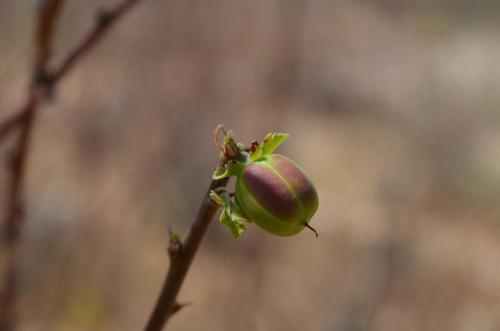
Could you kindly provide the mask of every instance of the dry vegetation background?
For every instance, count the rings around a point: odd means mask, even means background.
[[[321,205],[312,224],[321,232],[318,240],[307,231],[290,238],[275,238],[252,225],[241,239],[235,241],[223,226],[214,221],[183,287],[179,299],[195,304],[172,318],[169,330],[248,330],[417,331],[500,331],[500,6],[494,1],[220,0],[146,0],[117,25],[61,85],[54,100],[41,111],[36,128],[27,181],[27,223],[22,252],[22,331],[41,330],[141,330],[160,288],[169,262],[166,253],[167,223],[184,235],[218,159],[211,132],[219,122],[235,130],[241,142],[259,138],[269,131],[289,131],[291,138],[281,150],[303,166],[317,185]],[[32,51],[34,0],[0,0],[0,120],[16,109],[26,89]],[[112,2],[75,0],[66,3],[57,34],[55,59],[60,58],[90,26],[97,5]],[[0,170],[0,198],[4,201],[7,171]],[[9,143],[0,147],[3,159],[8,155]]]

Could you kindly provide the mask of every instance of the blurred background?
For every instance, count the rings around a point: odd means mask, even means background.
[[[302,166],[317,185],[321,205],[311,224],[321,233],[317,240],[309,230],[288,238],[273,237],[253,225],[237,240],[216,220],[209,229],[180,294],[180,301],[194,304],[173,317],[168,330],[251,330],[412,331],[417,330],[500,331],[500,33],[500,4],[492,0],[465,1],[233,0],[179,0],[161,1],[145,0],[117,25],[91,53],[74,68],[39,115],[28,170],[26,190],[26,226],[21,255],[22,290],[20,330],[141,330],[152,308],[167,270],[167,225],[185,235],[219,158],[212,132],[219,122],[234,130],[242,143],[261,138],[268,132],[288,132],[292,137],[279,149]],[[28,82],[33,49],[32,36],[36,1],[0,0],[0,120],[14,112],[22,102]],[[113,1],[67,0],[56,33],[54,60],[61,60],[92,24],[96,8]],[[4,166],[0,172],[0,201],[4,201],[8,174]],[[0,155],[7,158],[10,144],[1,144]]]

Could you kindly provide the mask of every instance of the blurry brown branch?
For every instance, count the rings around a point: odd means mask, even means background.
[[[17,276],[17,263],[18,249],[22,232],[23,209],[23,186],[30,146],[30,141],[36,117],[40,104],[49,97],[59,81],[74,65],[77,61],[95,45],[116,21],[129,11],[139,0],[124,0],[112,8],[99,11],[95,25],[90,31],[75,47],[57,69],[50,71],[49,63],[55,26],[64,0],[40,0],[37,12],[37,23],[35,27],[35,54],[33,62],[32,79],[24,104],[19,110],[0,124],[0,140],[5,138],[16,129],[19,129],[19,136],[13,148],[10,165],[10,181],[7,190],[6,213],[3,226],[3,243],[5,247],[6,274],[0,288],[0,331],[13,331],[16,327],[18,293]]]
[[[208,190],[204,197],[197,213],[193,221],[186,239],[182,242],[178,241],[175,236],[171,236],[168,252],[170,259],[170,266],[161,291],[153,311],[147,324],[144,331],[161,331],[170,317],[176,312],[184,306],[176,301],[177,296],[188,270],[200,244],[206,230],[219,206],[212,202],[209,196],[210,191],[220,187],[224,187],[227,183],[229,179],[225,179],[212,181]]]
[[[17,127],[21,125],[24,121],[28,113],[25,106],[20,111],[16,112],[12,115],[3,121],[0,125],[0,141],[1,141],[11,132]]]
[[[17,273],[18,265],[18,254],[22,225],[23,208],[22,203],[22,188],[33,125],[38,106],[46,91],[45,81],[41,76],[45,76],[46,68],[49,58],[54,28],[62,1],[56,0],[50,1],[41,1],[38,11],[38,17],[37,32],[35,36],[36,51],[33,68],[32,82],[28,92],[24,106],[14,115],[1,125],[3,138],[17,126],[20,128],[20,136],[15,144],[10,164],[10,180],[7,194],[6,209],[6,214],[3,226],[6,256],[5,279],[0,290],[0,305],[2,309],[0,313],[0,330],[11,331],[17,327],[18,279]]]
[[[63,4],[63,0],[43,0],[39,2],[38,17],[38,23],[36,28],[35,43],[36,44],[35,51],[36,51],[33,71],[34,75],[33,79],[37,80],[46,75],[47,66],[51,53],[51,48],[54,28],[61,8]]]
[[[33,83],[31,88],[37,88],[45,91],[44,95],[42,99],[46,98],[59,82],[70,70],[106,33],[111,27],[117,21],[136,5],[140,0],[124,0],[112,8],[99,10],[97,14],[96,22],[93,27],[75,46],[62,61],[59,66],[51,70],[48,66],[49,59],[51,54],[50,46],[55,22],[57,14],[62,6],[63,0],[40,0],[40,5],[35,43],[37,47],[35,56],[33,72]],[[21,127],[26,119],[27,115],[24,108],[0,123],[0,142],[15,129]]]
[[[128,12],[136,4],[142,0],[124,0],[113,8],[107,9],[102,9],[98,12],[96,22],[94,26],[82,40],[69,53],[65,60],[63,60],[59,68],[53,71],[51,75],[51,81],[53,85],[60,80],[74,65],[77,61],[89,51],[105,34],[113,25],[118,20]]]

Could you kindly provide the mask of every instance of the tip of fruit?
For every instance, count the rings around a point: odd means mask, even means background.
[[[305,223],[305,227],[307,227],[309,229],[315,234],[316,238],[320,237],[319,236],[318,232],[311,226],[307,223]]]

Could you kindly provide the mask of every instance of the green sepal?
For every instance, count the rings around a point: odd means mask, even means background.
[[[232,234],[236,240],[246,229],[245,224],[246,219],[241,212],[240,207],[234,208],[229,208],[225,207],[220,217],[220,222],[228,227]]]
[[[223,198],[218,194],[214,191],[210,191],[209,196],[212,201],[213,202],[218,205],[221,206],[225,206],[225,202]]]
[[[245,223],[248,219],[241,209],[231,198],[227,192],[223,192],[217,193],[214,191],[210,191],[210,199],[220,206],[224,206],[223,210],[220,216],[220,222],[228,227],[232,234],[235,239],[239,237],[245,230]]]
[[[258,159],[262,156],[262,144],[257,144],[256,146],[255,144],[255,148],[250,154],[250,162],[252,162]]]
[[[237,143],[234,138],[234,132],[231,130],[229,130],[224,137],[224,138],[223,142],[225,146],[226,145],[237,144]]]
[[[289,138],[289,135],[284,133],[269,133],[265,138],[262,144],[262,156],[269,155],[273,153],[281,144]]]
[[[233,131],[229,130],[231,131],[228,131],[224,138],[224,145],[227,150],[229,157],[233,157],[237,156],[240,150],[239,149],[238,144],[235,140]]]
[[[250,158],[251,161],[254,161],[264,156],[272,154],[282,143],[288,139],[289,135],[284,133],[270,133],[266,135],[266,136],[262,144],[255,145],[255,150],[251,153]]]
[[[215,171],[214,170],[213,179],[217,180],[225,178],[232,176],[237,176],[243,171],[244,165],[243,163],[237,162],[229,162],[225,164],[224,165],[224,166],[217,167]]]

